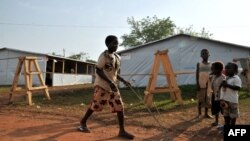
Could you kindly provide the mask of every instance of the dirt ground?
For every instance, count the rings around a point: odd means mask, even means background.
[[[106,141],[114,140],[112,141],[126,140],[121,138],[117,137],[118,129],[116,114],[111,114],[107,111],[96,113],[89,119],[88,123],[91,133],[82,133],[77,131],[76,128],[79,124],[79,121],[82,115],[73,115],[61,109],[52,109],[46,112],[42,111],[42,107],[36,107],[34,106],[21,109],[14,105],[6,105],[5,101],[7,101],[7,95],[0,95],[0,133],[1,141],[25,141],[29,140],[36,141]],[[135,139],[133,140],[139,141],[143,140],[148,141],[199,141],[203,140],[214,141],[219,141],[223,140],[223,135],[219,134],[217,127],[210,127],[213,120],[204,118],[196,119],[196,107],[192,107],[183,109],[180,107],[156,116],[160,122],[161,126],[156,122],[150,113],[144,111],[139,111],[133,115],[127,110],[125,111],[125,115],[130,115],[125,117],[126,126],[125,127],[129,132],[135,135]],[[246,115],[237,122],[241,124],[248,123],[249,111],[241,113]],[[220,123],[224,122],[223,121],[222,117],[220,117]]]
[[[32,113],[27,111],[17,111],[7,108],[9,110],[1,109],[0,118],[0,135],[2,141],[16,141],[14,140],[23,141],[31,140],[48,141],[58,140],[63,141],[76,141],[85,140],[83,141],[92,140],[100,141],[107,140],[124,140],[124,139],[117,137],[118,127],[114,122],[110,125],[104,123],[96,120],[90,120],[88,124],[91,130],[91,133],[83,133],[76,131],[76,126],[77,128],[79,122],[79,118],[73,117],[66,117],[63,115],[48,115],[36,113]],[[216,129],[211,128],[208,123],[206,128],[204,126],[198,131],[199,126],[202,126],[201,123],[204,124],[203,120],[196,123],[195,121],[185,122],[179,123],[171,127],[166,129],[165,131],[159,127],[150,127],[136,126],[129,123],[130,121],[128,118],[126,121],[126,129],[132,133],[136,136],[134,140],[150,140],[154,141],[157,140],[161,141],[174,140],[178,141],[193,140],[222,140],[222,135],[218,134]],[[170,122],[175,122],[173,117]],[[114,117],[108,117],[115,119],[115,115],[111,115]],[[200,132],[200,135],[195,132]]]

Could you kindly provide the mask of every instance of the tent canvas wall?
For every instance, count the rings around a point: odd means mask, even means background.
[[[178,75],[176,76],[178,85],[191,84],[195,84],[195,73],[197,62],[201,62],[200,51],[205,48],[210,51],[210,57],[209,59],[211,62],[216,61],[221,61],[225,64],[232,61],[234,57],[235,58],[244,57],[249,57],[250,52],[249,47],[237,45],[219,41],[209,39],[201,38],[183,34],[180,34],[164,39],[143,45],[125,50],[118,52],[121,56],[121,75],[126,79],[130,80],[134,86],[144,87],[147,85],[149,76],[153,63],[154,57],[154,53],[158,50],[163,50],[167,49],[169,50],[168,54],[173,68],[175,72],[185,71],[190,73]],[[161,67],[157,82],[157,86],[166,86],[166,81],[163,75],[163,71]]]
[[[12,85],[12,81],[13,81],[18,61],[18,57],[25,56],[34,56],[38,58],[38,62],[42,72],[47,85],[55,86],[70,85],[89,83],[93,83],[92,76],[93,78],[94,68],[95,64],[93,63],[86,62],[67,58],[45,54],[30,52],[21,50],[6,48],[1,48],[0,51],[0,85]],[[19,85],[24,85],[25,83],[24,77],[22,72],[19,78]],[[38,77],[34,77],[33,82],[34,86],[40,84]],[[50,79],[52,81],[46,81]],[[47,78],[50,77],[49,79]]]
[[[18,57],[25,56],[34,56],[38,57],[38,63],[42,72],[45,72],[46,68],[46,56],[42,54],[28,52],[16,50],[6,48],[2,48],[1,50],[0,48],[0,85],[12,85],[13,80],[14,78],[17,65],[18,61]],[[23,85],[25,84],[25,79],[23,75],[23,71],[22,69],[19,79],[18,84]],[[38,77],[34,77],[33,80],[33,84],[36,85],[40,84]],[[45,75],[44,78],[45,80]]]

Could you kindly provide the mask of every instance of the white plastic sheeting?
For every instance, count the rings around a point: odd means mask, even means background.
[[[92,83],[92,75],[84,75],[68,74],[54,73],[52,77],[53,77],[53,86],[71,85],[78,84]]]
[[[191,72],[195,72],[197,63],[202,60],[200,56],[200,51],[205,48],[210,51],[210,55],[209,59],[211,62],[216,61],[221,61],[225,64],[232,61],[234,57],[235,58],[244,57],[249,57],[249,50],[247,47],[243,47],[231,44],[223,43],[212,40],[206,40],[198,38],[192,38],[188,36],[178,36],[173,38],[138,47],[134,49],[129,50],[120,52],[121,56],[121,76],[130,81],[133,86],[145,87],[147,85],[150,73],[153,65],[154,57],[154,53],[158,50],[169,50],[168,54],[170,58],[172,66],[175,72],[182,71]],[[195,84],[195,73],[190,74],[183,74],[177,75],[176,79],[179,85],[190,84]],[[166,80],[161,66],[160,69],[157,81],[157,87],[166,86]]]

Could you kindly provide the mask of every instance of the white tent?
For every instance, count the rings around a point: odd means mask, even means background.
[[[62,57],[51,55],[39,53],[25,51],[16,49],[6,48],[0,48],[0,85],[12,85],[18,61],[18,57],[25,56],[34,56],[38,58],[38,63],[42,72],[43,72],[44,79],[47,85],[54,86],[71,85],[88,83],[92,83],[93,81],[93,77],[95,65],[94,63],[91,63]],[[25,80],[22,72],[21,71],[21,75],[19,78],[19,85],[23,85],[25,84]],[[40,85],[40,81],[36,75],[33,79],[33,85]]]
[[[196,37],[184,34],[177,34],[179,35],[172,36],[165,39],[160,40],[125,50],[118,52],[121,56],[121,76],[130,81],[135,86],[142,87],[147,86],[149,76],[153,63],[154,57],[154,53],[158,50],[164,50],[168,49],[168,54],[170,58],[172,66],[174,70],[177,74],[177,83],[180,85],[189,84],[195,84],[195,73],[197,62],[201,61],[200,52],[203,49],[208,49],[210,53],[209,60],[212,62],[217,61],[221,61],[225,64],[232,61],[234,57],[235,58],[244,57],[249,57],[250,51],[250,47],[233,44],[204,38]],[[157,86],[165,86],[166,84],[165,76],[162,76],[164,70],[160,69],[157,82]],[[189,72],[188,74],[179,74],[177,73],[182,71]]]

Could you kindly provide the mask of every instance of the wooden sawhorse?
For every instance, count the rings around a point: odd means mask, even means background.
[[[172,66],[170,62],[170,60],[168,56],[168,50],[164,50],[162,51],[158,51],[155,53],[155,57],[153,66],[148,83],[145,93],[144,101],[147,106],[151,106],[152,105],[153,93],[170,93],[171,99],[178,102],[178,104],[183,104],[183,101],[181,96],[181,92],[178,86],[176,81],[176,77],[173,71]],[[161,61],[163,66],[163,67],[167,83],[168,86],[164,87],[156,87],[157,77],[159,70]]]
[[[24,89],[18,89],[18,85],[19,77],[23,66],[23,70],[25,79],[25,87],[24,91],[26,92],[27,96],[28,104],[30,105],[34,104],[32,102],[32,91],[37,90],[42,90],[45,92],[47,99],[51,100],[50,99],[50,97],[47,86],[46,87],[45,82],[43,78],[42,73],[37,61],[37,57],[34,57],[27,56],[23,57],[19,57],[19,62],[18,62],[15,74],[10,92],[9,99],[9,103],[12,103],[12,98],[13,94],[19,91],[21,91]],[[40,81],[41,85],[37,87],[33,87],[32,83],[33,79],[33,75],[37,75]]]

